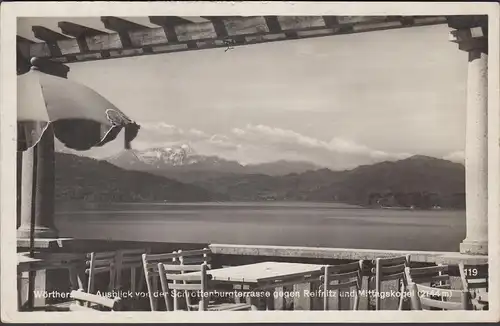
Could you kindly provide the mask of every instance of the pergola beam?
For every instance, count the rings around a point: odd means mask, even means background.
[[[58,26],[64,34],[71,36],[75,38],[86,37],[90,37],[103,34],[107,34],[106,32],[95,29],[66,21],[62,21],[58,23]]]
[[[101,19],[107,29],[117,31],[110,34],[104,33],[68,22],[60,22],[59,26],[65,34],[77,37],[63,39],[64,35],[53,32],[51,42],[29,44],[29,56],[47,58],[60,62],[84,61],[192,50],[262,43],[266,42],[344,34],[427,25],[443,24],[447,22],[445,16],[416,16],[410,17],[388,16],[265,16],[237,17],[203,16],[206,22],[194,23],[179,17],[151,16],[150,21],[160,27],[151,28],[116,17],[102,17]]]

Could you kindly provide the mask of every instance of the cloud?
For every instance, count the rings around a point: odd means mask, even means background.
[[[465,162],[465,152],[463,151],[454,151],[456,152],[449,153],[449,154],[444,156],[443,159],[458,163],[460,163],[464,164]]]
[[[148,141],[155,142],[164,142],[168,143],[182,141],[198,141],[206,139],[211,136],[202,131],[194,128],[188,130],[163,122],[159,122],[157,123],[140,123],[141,129],[137,138],[141,142]]]
[[[234,143],[230,138],[225,135],[214,134],[209,140],[210,144],[216,147],[218,147],[227,150],[236,150],[242,147],[240,146],[242,145]]]
[[[248,125],[244,128],[232,128],[232,135],[241,142],[246,144],[268,149],[270,153],[281,153],[283,157],[279,158],[292,158],[311,161],[335,168],[348,168],[356,166],[360,164],[366,164],[378,162],[386,160],[397,160],[409,157],[412,154],[406,153],[390,153],[370,148],[366,146],[343,138],[335,137],[328,141],[322,140],[301,134],[292,130],[283,129],[264,125]]]
[[[302,134],[292,130],[269,126],[261,124],[255,125],[249,124],[244,127],[231,128],[227,134],[220,133],[212,134],[193,128],[186,130],[174,125],[160,122],[142,124],[143,128],[134,147],[142,148],[188,144],[198,153],[204,155],[216,155],[224,158],[237,160],[241,163],[256,163],[280,160],[292,160],[309,161],[327,167],[335,169],[343,169],[352,168],[361,164],[369,164],[387,160],[397,160],[412,156],[407,153],[390,153],[371,148],[348,139],[335,137],[327,141]]]

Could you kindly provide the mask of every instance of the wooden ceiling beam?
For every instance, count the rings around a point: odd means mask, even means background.
[[[112,30],[118,32],[125,32],[133,30],[137,30],[146,29],[149,27],[140,24],[123,19],[118,17],[110,16],[104,16],[100,18],[106,29]]]
[[[105,16],[101,18],[105,28],[116,32],[108,34],[97,34],[97,30],[87,29],[64,21],[58,26],[70,35],[77,37],[72,40],[61,34],[57,35],[52,33],[51,42],[29,44],[29,56],[46,57],[61,62],[96,60],[121,57],[223,47],[230,45],[244,45],[266,42],[364,32],[426,25],[447,24],[446,16],[418,16],[410,17],[388,16],[254,16],[250,17],[202,16],[206,21],[194,23],[179,17],[150,16],[150,22],[160,27],[150,28],[121,18]],[[58,53],[54,47],[58,47]]]
[[[46,42],[49,43],[57,43],[57,41],[63,40],[70,39],[70,37],[54,31],[42,26],[33,26],[32,29],[33,33],[36,38]]]
[[[186,19],[176,16],[149,16],[149,21],[153,24],[164,27],[169,26],[174,26],[188,24],[192,24],[194,23]]]
[[[135,31],[151,29],[149,27],[117,17],[111,16],[104,16],[100,18],[106,29],[110,30],[115,31],[119,34],[121,42],[123,47],[132,47],[132,42],[128,31]]]
[[[58,22],[58,26],[61,30],[63,34],[71,36],[76,38],[85,37],[89,37],[103,34],[107,34],[106,32],[95,29],[66,21],[60,21],[62,22]]]

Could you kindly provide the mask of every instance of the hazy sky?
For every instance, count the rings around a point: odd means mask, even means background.
[[[467,56],[448,40],[449,28],[445,25],[324,37],[237,47],[226,52],[222,49],[204,50],[70,64],[69,78],[87,85],[99,92],[143,126],[132,146],[139,149],[188,143],[197,153],[215,155],[247,163],[252,163],[282,159],[305,160],[335,168],[343,168],[416,154],[460,158],[464,151]],[[110,156],[123,149],[123,140],[82,154],[97,157]]]

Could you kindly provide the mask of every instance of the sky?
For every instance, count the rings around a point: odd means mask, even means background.
[[[71,69],[68,78],[82,83],[96,90],[142,126],[138,136],[131,146],[136,149],[173,146],[187,144],[198,154],[215,155],[245,164],[284,160],[309,161],[328,168],[341,169],[388,160],[395,160],[418,154],[462,161],[465,142],[465,124],[467,56],[448,40],[449,28],[445,25],[431,26],[323,37],[236,47],[225,52],[223,48],[68,64]],[[123,149],[123,141],[118,140],[100,148],[78,154],[99,158],[114,155]]]

